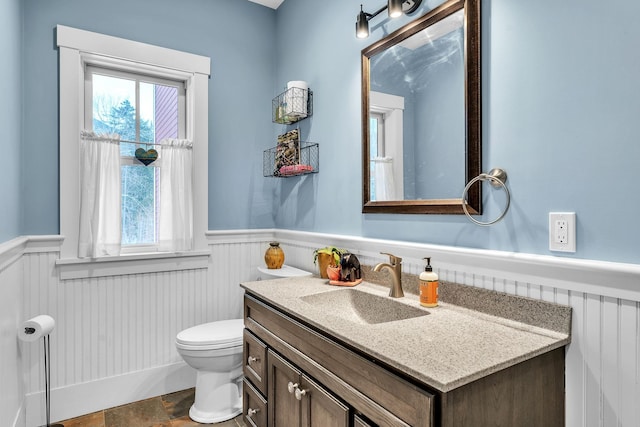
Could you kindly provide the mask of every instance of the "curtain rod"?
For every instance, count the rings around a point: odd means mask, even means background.
[[[144,145],[165,146],[169,146],[170,144],[157,143],[153,142],[129,141],[131,140],[120,140],[112,139],[121,143],[137,144]],[[97,140],[110,139],[112,138],[99,137],[91,136],[82,136],[83,139]],[[192,148],[190,144],[189,146],[186,147],[188,148]]]

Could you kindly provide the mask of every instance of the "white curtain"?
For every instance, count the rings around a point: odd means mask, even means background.
[[[393,166],[393,159],[390,157],[378,157],[371,159],[374,164],[375,199],[376,201],[397,200],[396,189],[394,181]]]
[[[121,246],[121,185],[120,162],[120,137],[115,134],[98,135],[91,132],[82,131],[81,135],[80,152],[80,219],[79,242],[79,257],[87,257],[94,258],[102,256],[119,255]]]
[[[192,144],[189,140],[175,139],[166,139],[161,142],[160,155],[161,166],[160,175],[159,246],[162,251],[183,251],[193,249],[193,234],[192,151]]]

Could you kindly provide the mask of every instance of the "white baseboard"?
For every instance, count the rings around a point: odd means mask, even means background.
[[[55,422],[68,419],[141,400],[194,387],[196,380],[196,371],[183,362],[149,369],[55,389],[51,390],[51,421]],[[15,427],[45,425],[46,421],[44,392],[30,394],[26,395],[26,424],[15,424]]]

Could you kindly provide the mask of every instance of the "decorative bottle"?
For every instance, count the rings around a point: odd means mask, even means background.
[[[265,262],[269,270],[270,269],[280,269],[284,263],[285,258],[284,251],[280,247],[278,242],[270,242],[270,247],[266,250],[265,255]]]

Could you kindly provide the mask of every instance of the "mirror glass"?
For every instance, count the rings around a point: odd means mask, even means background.
[[[461,195],[466,183],[480,173],[479,32],[477,1],[458,0],[448,2],[362,51],[363,85],[363,212],[432,213],[463,213]],[[480,186],[469,190],[467,206],[471,213],[480,213]]]

